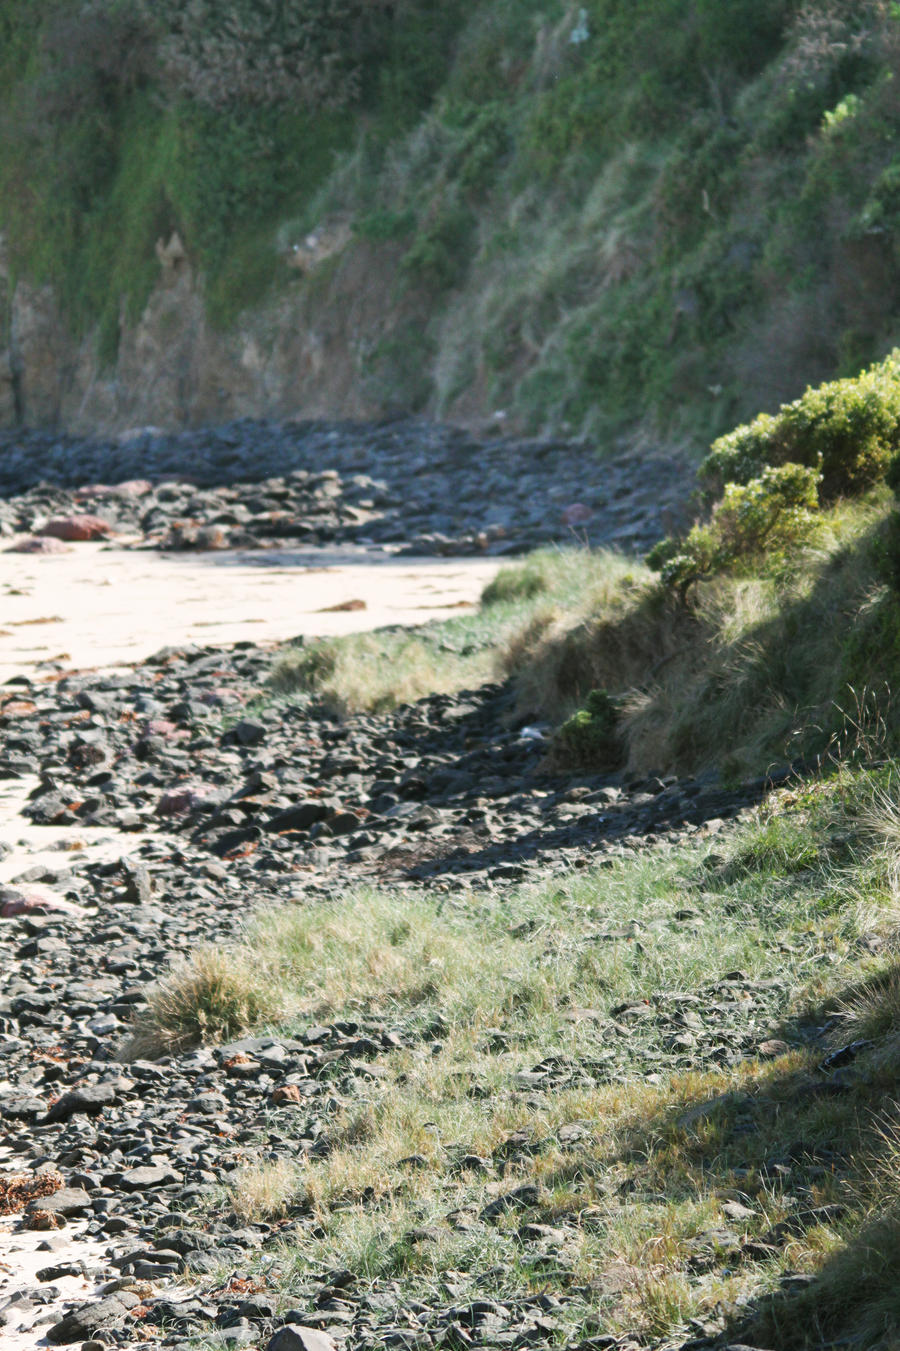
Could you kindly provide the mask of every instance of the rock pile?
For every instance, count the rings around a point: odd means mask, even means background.
[[[0,433],[0,490],[9,500],[0,503],[0,535],[25,532],[40,538],[83,539],[114,531],[145,546],[171,550],[366,543],[408,555],[511,554],[550,543],[580,541],[638,551],[650,547],[667,529],[669,516],[681,509],[690,475],[670,460],[644,460],[639,474],[630,454],[599,460],[586,445],[561,442],[483,441],[449,428],[409,422],[355,426],[319,423],[282,425],[244,422],[217,429],[165,436],[148,432],[117,445],[23,433]]]

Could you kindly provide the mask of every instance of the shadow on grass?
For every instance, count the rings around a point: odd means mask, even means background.
[[[636,1194],[664,1195],[670,1204],[704,1198],[746,1205],[749,1223],[773,1212],[782,1217],[761,1232],[735,1233],[733,1249],[720,1259],[723,1266],[782,1261],[777,1284],[732,1315],[722,1336],[688,1343],[694,1349],[742,1345],[774,1351],[896,1350],[900,1345],[900,1108],[896,1099],[900,1074],[900,1028],[893,1016],[900,984],[900,969],[895,964],[780,1029],[786,1042],[804,1047],[770,1063],[744,1064],[736,1087],[703,1099],[685,1095],[630,1131],[618,1160],[630,1169]],[[837,1009],[856,1008],[857,1017],[844,1026]]]

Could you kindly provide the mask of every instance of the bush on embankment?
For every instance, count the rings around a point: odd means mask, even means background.
[[[773,763],[857,747],[884,754],[897,748],[900,720],[891,692],[900,658],[900,515],[885,480],[900,485],[900,372],[895,354],[857,379],[811,391],[773,417],[758,420],[717,441],[701,475],[720,493],[709,514],[679,539],[662,541],[648,559],[659,575],[636,573],[630,587],[602,606],[587,605],[577,613],[547,610],[535,616],[508,646],[505,669],[517,679],[523,708],[561,718],[582,707],[556,738],[558,764],[612,766],[611,744],[634,770],[697,770],[714,764],[732,773],[763,771]],[[598,739],[591,708],[601,702],[606,697],[606,734]],[[784,458],[799,445],[804,463]]]

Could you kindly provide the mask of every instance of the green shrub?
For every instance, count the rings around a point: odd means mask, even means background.
[[[854,378],[838,380],[808,389],[802,397],[781,407],[777,415],[764,414],[715,441],[699,473],[719,493],[729,483],[747,484],[767,467],[793,463],[821,470],[821,494],[825,501],[859,492],[885,476],[891,457],[900,447],[900,350],[895,350],[884,360]]]
[[[436,201],[424,220],[403,258],[403,269],[409,276],[436,291],[446,290],[458,282],[466,270],[468,247],[475,221],[471,211],[451,195],[446,198]]]
[[[487,584],[481,595],[481,605],[488,607],[499,604],[531,599],[548,591],[552,583],[552,572],[550,560],[545,554],[535,554],[522,563],[502,568],[491,582]]]
[[[785,464],[775,468],[768,468],[757,478],[745,484],[729,482],[708,523],[694,525],[683,541],[664,540],[653,549],[647,559],[648,566],[660,572],[664,585],[676,589],[684,597],[692,584],[703,577],[759,563],[761,555],[780,550],[809,538],[816,526],[819,475],[816,470],[797,464]]]
[[[614,769],[620,766],[624,758],[624,747],[619,725],[620,719],[619,702],[604,689],[591,691],[587,698],[585,707],[579,710],[560,727],[554,740],[553,753],[556,760],[569,768],[591,768]]]

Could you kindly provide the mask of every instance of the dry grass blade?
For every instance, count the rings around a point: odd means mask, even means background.
[[[230,1200],[235,1213],[244,1222],[270,1221],[283,1218],[297,1200],[298,1194],[302,1189],[302,1176],[300,1168],[291,1162],[283,1159],[245,1167],[238,1171],[231,1185],[232,1190]]]

